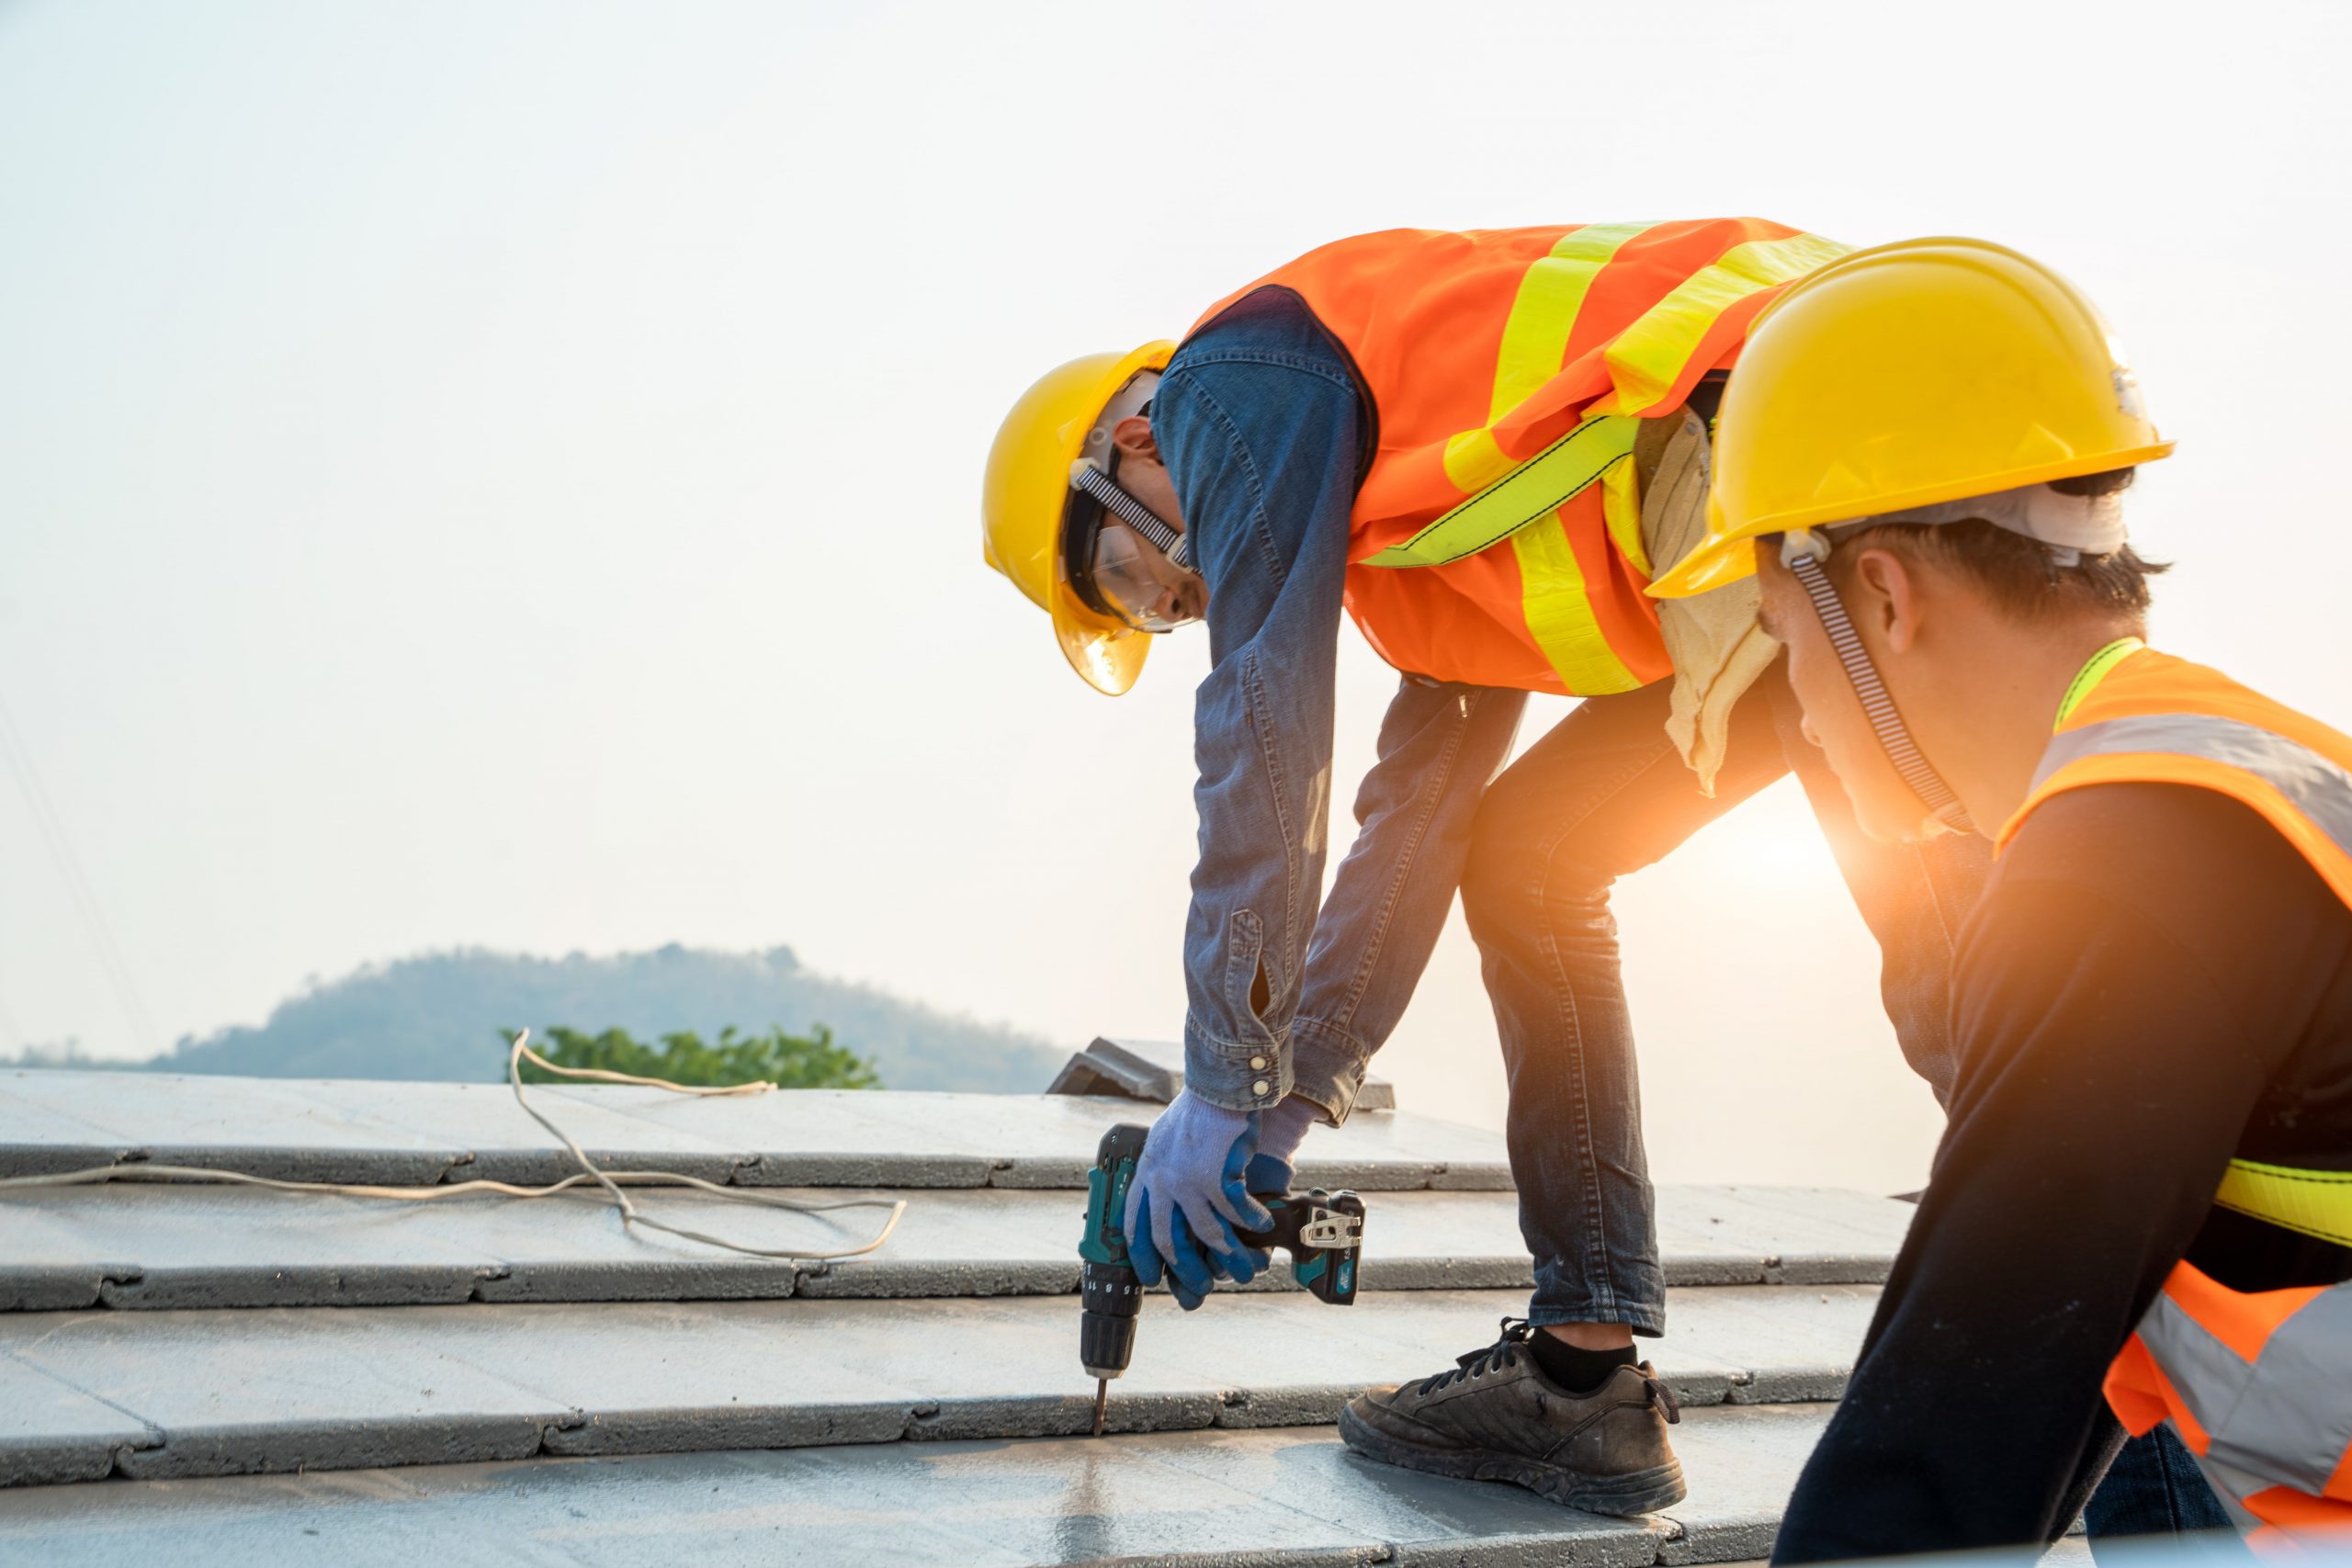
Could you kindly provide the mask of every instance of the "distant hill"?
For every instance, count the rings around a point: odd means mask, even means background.
[[[494,1081],[503,1077],[505,1053],[498,1030],[565,1024],[594,1032],[617,1026],[643,1039],[686,1030],[712,1039],[729,1023],[750,1032],[778,1025],[804,1033],[814,1023],[831,1027],[837,1042],[874,1063],[888,1089],[1041,1092],[1069,1054],[1039,1038],[946,1013],[875,987],[812,974],[785,946],[750,953],[692,949],[673,944],[651,952],[553,959],[469,950],[426,954],[376,965],[310,988],[277,1006],[259,1027],[235,1026],[191,1039],[137,1066],[159,1071],[286,1077]],[[54,1058],[28,1065],[69,1065]]]

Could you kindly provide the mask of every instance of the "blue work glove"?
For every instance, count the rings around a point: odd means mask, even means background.
[[[1146,1287],[1165,1281],[1180,1305],[1187,1312],[1199,1306],[1218,1278],[1246,1284],[1271,1263],[1270,1254],[1247,1247],[1238,1239],[1236,1229],[1261,1229],[1271,1223],[1272,1214],[1247,1194],[1244,1172],[1257,1147],[1260,1114],[1219,1108],[1184,1090],[1152,1125],[1124,1216],[1132,1266]]]
[[[1287,1194],[1293,1187],[1295,1155],[1307,1131],[1323,1113],[1315,1103],[1295,1094],[1287,1097],[1271,1111],[1261,1113],[1260,1136],[1255,1153],[1245,1172],[1245,1186],[1250,1194]]]

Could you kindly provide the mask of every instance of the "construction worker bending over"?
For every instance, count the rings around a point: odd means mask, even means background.
[[[2352,1526],[2352,737],[2142,640],[2151,570],[2126,544],[2122,491],[2135,465],[2168,455],[2093,307],[2060,278],[2018,254],[1974,241],[1926,240],[1855,254],[1790,289],[1757,323],[1722,408],[1713,529],[1655,591],[1687,593],[1759,567],[1768,627],[1783,642],[1806,722],[1874,836],[1905,840],[1948,825],[1992,838],[1998,856],[1953,973],[1956,1079],[1930,1185],[1890,1278],[1848,1392],[1798,1486],[1775,1550],[1778,1562],[2051,1542],[2069,1525],[2122,1437],[2168,1420],[2254,1544]]]
[[[1950,944],[1981,874],[1982,852],[1866,844],[1828,771],[1801,740],[1775,649],[1738,591],[1661,614],[1644,592],[1653,558],[1676,559],[1700,536],[1707,446],[1703,418],[1757,310],[1845,247],[1760,220],[1464,231],[1390,231],[1323,246],[1214,305],[1183,341],[1071,362],[1038,381],[1006,419],[988,463],[986,557],[1050,616],[1068,660],[1099,692],[1127,691],[1155,634],[1204,620],[1212,670],[1196,694],[1198,860],[1184,943],[1186,1087],[1151,1130],[1127,1219],[1138,1271],[1194,1308],[1220,1277],[1246,1280],[1267,1263],[1234,1235],[1265,1217],[1249,1192],[1282,1190],[1310,1122],[1340,1123],[1424,967],[1458,886],[1478,945],[1510,1076],[1509,1145],[1537,1283],[1527,1317],[1462,1365],[1350,1405],[1341,1430],[1371,1456],[1441,1473],[1504,1475],[1577,1507],[1637,1514],[1684,1495],[1666,1431],[1673,1404],[1632,1345],[1664,1329],[1664,1297],[1609,888],[1796,764],[1885,956],[1885,998],[1907,1053],[1938,1075]],[[1355,805],[1360,832],[1318,909],[1327,840],[1337,642],[1342,606],[1401,680]],[[1529,691],[1588,698],[1498,780]],[[1125,801],[1115,779],[1074,784],[1073,803]]]

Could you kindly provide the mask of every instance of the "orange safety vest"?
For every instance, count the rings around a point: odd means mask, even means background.
[[[2169,1418],[2256,1547],[2290,1548],[2295,1537],[2352,1529],[2352,1284],[2239,1293],[2182,1261],[2108,1373],[2106,1394],[2119,1419],[2137,1436]],[[2257,811],[2307,859],[2338,897],[2352,907],[2352,738],[2244,687],[2211,670],[2147,649],[2130,638],[2101,652],[2076,680],[2026,799],[1995,840],[2004,848],[2036,807],[2063,791],[2104,784],[2156,782],[2217,789]],[[2352,1246],[2352,1171],[2295,1170],[2235,1160],[2216,1199],[2218,1204],[2327,1239]]]
[[[1759,219],[1464,231],[1395,230],[1335,242],[1293,262],[1212,306],[1194,333],[1239,299],[1269,286],[1295,291],[1350,355],[1372,406],[1374,449],[1352,511],[1345,602],[1374,650],[1396,669],[1442,680],[1582,696],[1634,690],[1671,673],[1648,583],[1631,454],[1637,418],[1676,409],[1702,375],[1734,361],[1752,317],[1786,285],[1846,253],[1848,246]]]

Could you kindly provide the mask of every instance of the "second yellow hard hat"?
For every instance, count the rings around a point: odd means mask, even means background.
[[[1718,416],[1708,530],[1699,546],[1650,586],[1652,595],[1683,598],[1748,576],[1757,537],[2144,463],[2173,451],[2146,416],[2128,362],[2095,307],[2064,278],[2027,256],[1984,241],[1930,237],[1853,253],[1796,283],[1757,317],[1731,377]]]

